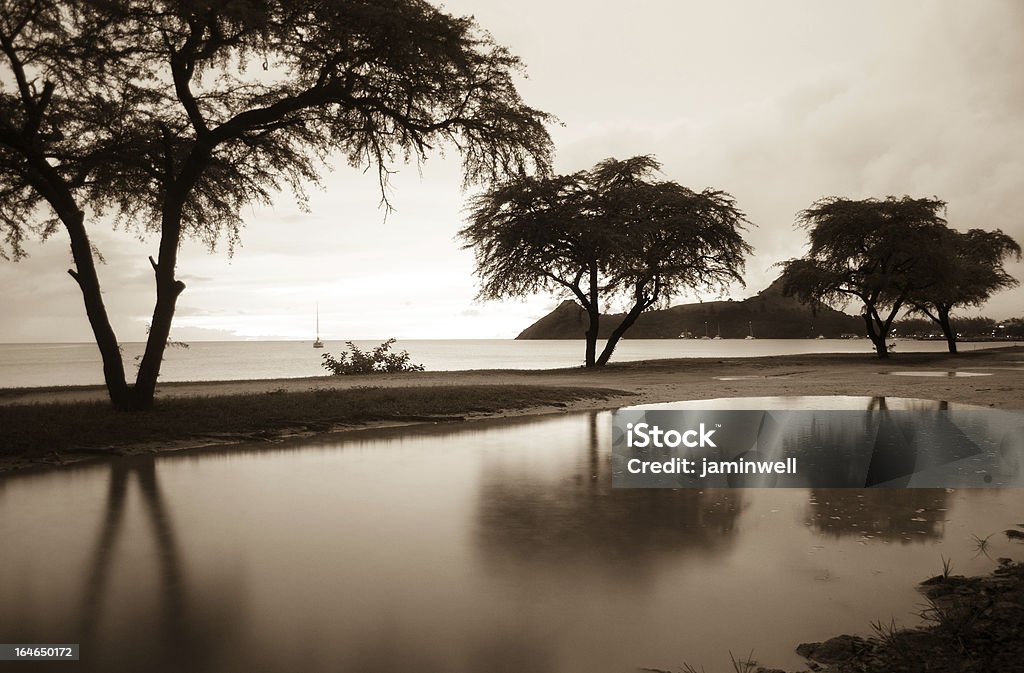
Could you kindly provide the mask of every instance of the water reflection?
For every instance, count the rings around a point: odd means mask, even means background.
[[[105,505],[91,554],[80,555],[91,560],[81,566],[80,602],[67,602],[69,613],[53,621],[22,620],[16,616],[2,634],[21,642],[75,642],[81,645],[81,660],[73,670],[218,671],[218,663],[244,618],[236,613],[241,587],[238,577],[215,575],[205,578],[203,590],[191,592],[180,546],[171,513],[158,483],[155,461],[151,455],[110,461]],[[125,524],[143,512],[150,535],[141,537],[134,526]],[[67,662],[33,662],[33,670],[67,670]],[[141,556],[136,552],[147,540],[152,543],[153,554]],[[139,498],[130,498],[133,481]],[[206,585],[214,579],[213,591]]]
[[[881,372],[882,374],[887,375],[913,377],[945,377],[949,378],[964,377],[972,377],[991,376],[991,373],[957,371],[898,371],[894,372]]]
[[[135,476],[157,548],[157,560],[160,567],[159,590],[159,630],[166,649],[170,650],[175,642],[179,643],[185,629],[183,608],[184,588],[180,557],[175,534],[157,482],[153,456],[117,460],[111,463],[106,510],[88,574],[84,583],[85,589],[80,627],[83,639],[91,642],[102,612],[116,544],[122,533],[129,477]]]
[[[678,409],[753,410],[757,411],[770,410],[864,410],[883,409],[920,411],[946,409],[967,409],[976,408],[969,405],[951,403],[927,399],[884,396],[853,396],[827,395],[825,396],[769,396],[718,398],[698,400],[688,400],[631,406],[626,409],[639,410]]]
[[[833,537],[854,536],[858,538],[898,541],[906,543],[942,539],[948,514],[950,493],[943,489],[810,489],[805,522],[816,530]]]
[[[263,451],[144,457],[39,474],[0,478],[0,540],[18,540],[0,551],[0,641],[82,643],[81,666],[34,664],[32,670],[247,672],[252,671],[476,673],[480,671],[621,672],[644,667],[678,671],[683,660],[713,668],[739,647],[781,667],[795,669],[794,643],[864,629],[872,619],[910,620],[919,600],[913,585],[936,571],[940,555],[953,558],[958,572],[986,571],[992,562],[976,555],[968,534],[986,535],[1013,524],[1024,503],[1021,491],[958,492],[770,489],[730,490],[611,490],[611,414],[569,414],[543,418],[392,430],[302,440]],[[1006,556],[1012,543],[997,535],[990,542],[991,557]],[[921,544],[883,544],[906,534]]]
[[[836,398],[818,397],[717,399],[628,407],[617,412],[614,447],[615,483],[625,487],[706,487],[710,486],[865,487],[907,488],[1024,486],[1014,452],[1024,436],[1020,428],[1022,413],[937,401],[876,396]],[[698,462],[719,460],[776,461],[792,458],[801,465],[798,474],[703,475],[666,473],[654,475],[627,471],[628,461],[637,458],[654,462],[682,457]],[[701,423],[715,426],[719,447],[695,448],[627,447],[627,428],[642,421],[652,426],[682,428]]]
[[[744,508],[743,491],[723,489],[638,490],[612,488],[608,438],[599,429],[597,412],[588,415],[585,447],[587,459],[583,470],[554,479],[529,478],[518,465],[508,465],[499,455],[486,462],[482,473],[475,532],[480,552],[488,563],[505,567],[526,563],[532,566],[560,567],[564,564],[575,564],[582,571],[620,572],[626,560],[631,572],[623,578],[635,581],[643,577],[655,562],[668,557],[677,561],[691,555],[709,558],[727,553],[735,541],[737,520]]]

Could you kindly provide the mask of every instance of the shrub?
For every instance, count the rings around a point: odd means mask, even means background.
[[[360,350],[351,340],[346,343],[349,352],[343,352],[336,359],[331,353],[325,353],[321,356],[323,360],[322,366],[335,375],[386,373],[418,371],[424,371],[423,365],[410,363],[409,351],[391,352],[392,345],[396,342],[396,338],[391,338],[369,351]]]

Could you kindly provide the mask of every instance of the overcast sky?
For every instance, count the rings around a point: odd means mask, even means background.
[[[565,126],[552,128],[558,173],[584,169],[605,158],[653,154],[662,162],[665,177],[697,190],[708,186],[729,191],[756,226],[747,235],[756,252],[747,262],[747,285],[730,295],[739,299],[765,288],[777,274],[776,262],[803,254],[806,234],[792,227],[795,213],[820,197],[937,196],[949,203],[947,217],[953,228],[1000,228],[1024,242],[1024,2],[987,0],[843,2],[812,0],[708,2],[634,0],[628,3],[555,0],[452,0],[444,5],[451,14],[469,14],[526,62],[529,78],[520,84],[526,103],[557,115]],[[185,245],[177,272],[188,287],[180,299],[172,339],[312,338],[315,305],[319,303],[323,339],[512,337],[558,303],[550,295],[510,302],[477,302],[471,252],[460,249],[454,235],[465,222],[458,159],[453,149],[447,158],[435,155],[420,169],[405,165],[392,181],[394,211],[385,222],[374,177],[339,164],[313,192],[308,215],[283,193],[272,208],[249,209],[241,246],[230,259],[223,248],[210,255],[200,244]],[[91,341],[78,289],[66,272],[71,258],[63,232],[45,244],[29,244],[30,258],[17,263],[0,261],[0,342]],[[93,238],[108,263],[99,269],[114,326],[123,342],[143,339],[155,295],[147,255],[156,253],[157,240],[97,228]],[[997,294],[981,312],[998,318],[1024,314],[1024,289]],[[1024,279],[1024,265],[1013,264],[1010,272]]]

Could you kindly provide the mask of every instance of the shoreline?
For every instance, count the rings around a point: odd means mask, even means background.
[[[0,457],[0,475],[23,470],[49,469],[83,461],[101,460],[120,455],[218,449],[311,436],[393,427],[415,427],[423,423],[460,422],[546,414],[606,410],[641,404],[734,397],[843,396],[901,397],[953,402],[1004,409],[1024,409],[1024,346],[1007,346],[959,353],[902,353],[883,360],[861,354],[811,354],[770,357],[697,358],[613,363],[601,369],[427,371],[396,374],[199,382],[171,382],[158,386],[157,402],[211,400],[233,396],[272,396],[281,401],[303,395],[334,392],[350,396],[362,396],[360,390],[383,392],[392,389],[414,390],[443,401],[445,392],[464,386],[528,386],[546,389],[590,389],[595,394],[551,403],[532,401],[508,408],[478,410],[463,408],[418,417],[374,418],[360,422],[306,423],[300,411],[290,417],[293,422],[248,432],[197,432],[191,435],[177,428],[173,438],[139,442],[113,441],[103,447],[77,451],[71,456],[49,451],[44,457],[19,455]],[[101,409],[107,395],[103,386],[73,386],[65,388],[30,388],[0,389],[0,411],[21,407],[36,408],[54,404],[92,404]],[[893,372],[927,373],[931,376],[900,376]],[[969,373],[973,376],[944,376],[949,372]]]
[[[342,390],[365,387],[434,386],[461,384],[531,384],[572,386],[589,385],[604,387],[614,383],[635,393],[654,393],[674,376],[683,378],[672,381],[682,388],[702,381],[722,389],[715,393],[732,393],[731,388],[747,388],[742,380],[715,381],[716,376],[760,376],[768,379],[799,378],[812,384],[823,382],[821,368],[840,369],[849,374],[864,375],[887,373],[910,367],[914,369],[932,367],[953,370],[984,366],[986,373],[1007,374],[1024,370],[1024,345],[1012,345],[964,351],[954,355],[944,352],[916,352],[893,354],[886,361],[864,353],[818,353],[772,356],[679,358],[613,362],[602,368],[506,369],[449,370],[350,376],[321,375],[312,377],[162,382],[157,387],[157,400],[181,397],[200,397],[271,392],[280,393],[315,390]],[[84,385],[0,388],[0,405],[10,405],[107,400],[106,390],[102,384]],[[677,399],[701,399],[732,396],[737,394],[701,394],[697,397],[682,397]],[[885,381],[885,388],[902,388],[898,376]],[[1024,410],[1024,393],[1014,400]],[[873,394],[869,393],[813,393],[804,394]],[[999,400],[989,400],[1002,409]]]

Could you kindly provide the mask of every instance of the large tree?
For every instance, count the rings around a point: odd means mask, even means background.
[[[524,104],[513,82],[522,64],[468,18],[451,17],[422,0],[337,0],[303,3],[268,0],[189,1],[183,0],[1,0],[0,37],[5,72],[0,72],[0,215],[7,256],[18,258],[26,234],[51,235],[62,226],[69,236],[77,281],[101,355],[110,399],[122,409],[150,407],[178,298],[185,286],[176,276],[178,249],[186,236],[209,243],[237,240],[243,204],[269,201],[281,187],[290,187],[302,201],[304,184],[317,182],[321,162],[336,152],[353,165],[377,169],[385,202],[387,177],[395,160],[419,160],[437,145],[453,143],[462,156],[466,183],[545,170],[550,162],[549,116]],[[103,212],[141,231],[159,234],[157,255],[149,258],[155,275],[156,299],[145,351],[133,386],[127,383],[116,337],[104,308],[90,228]]]
[[[809,229],[810,249],[804,257],[783,262],[783,289],[786,294],[799,296],[804,301],[842,306],[854,299],[861,303],[866,332],[880,358],[888,358],[888,338],[894,320],[912,296],[935,281],[929,270],[937,254],[938,240],[948,228],[942,214],[946,203],[935,199],[890,196],[883,200],[872,199],[854,200],[838,197],[826,197],[798,214],[798,225]]]
[[[740,234],[747,222],[729,194],[715,190],[693,191],[674,182],[655,179],[660,165],[652,156],[639,156],[624,160],[607,159],[590,170],[569,175],[524,177],[502,184],[476,197],[470,205],[469,224],[459,233],[467,248],[475,249],[477,273],[482,278],[481,297],[494,299],[535,293],[568,291],[587,315],[585,366],[605,366],[623,335],[643,312],[687,289],[721,288],[732,282],[740,282],[745,257],[751,250]],[[598,356],[597,343],[602,307],[615,300],[625,300],[629,308]]]
[[[1016,286],[1018,281],[1005,270],[1004,263],[1009,258],[1021,259],[1021,247],[1015,240],[1000,230],[990,231],[975,229],[964,232],[948,229],[937,238],[937,254],[928,268],[929,281],[909,297],[911,312],[926,316],[940,327],[947,341],[949,353],[957,353],[957,334],[952,324],[951,311],[958,307],[981,306],[994,292]]]

